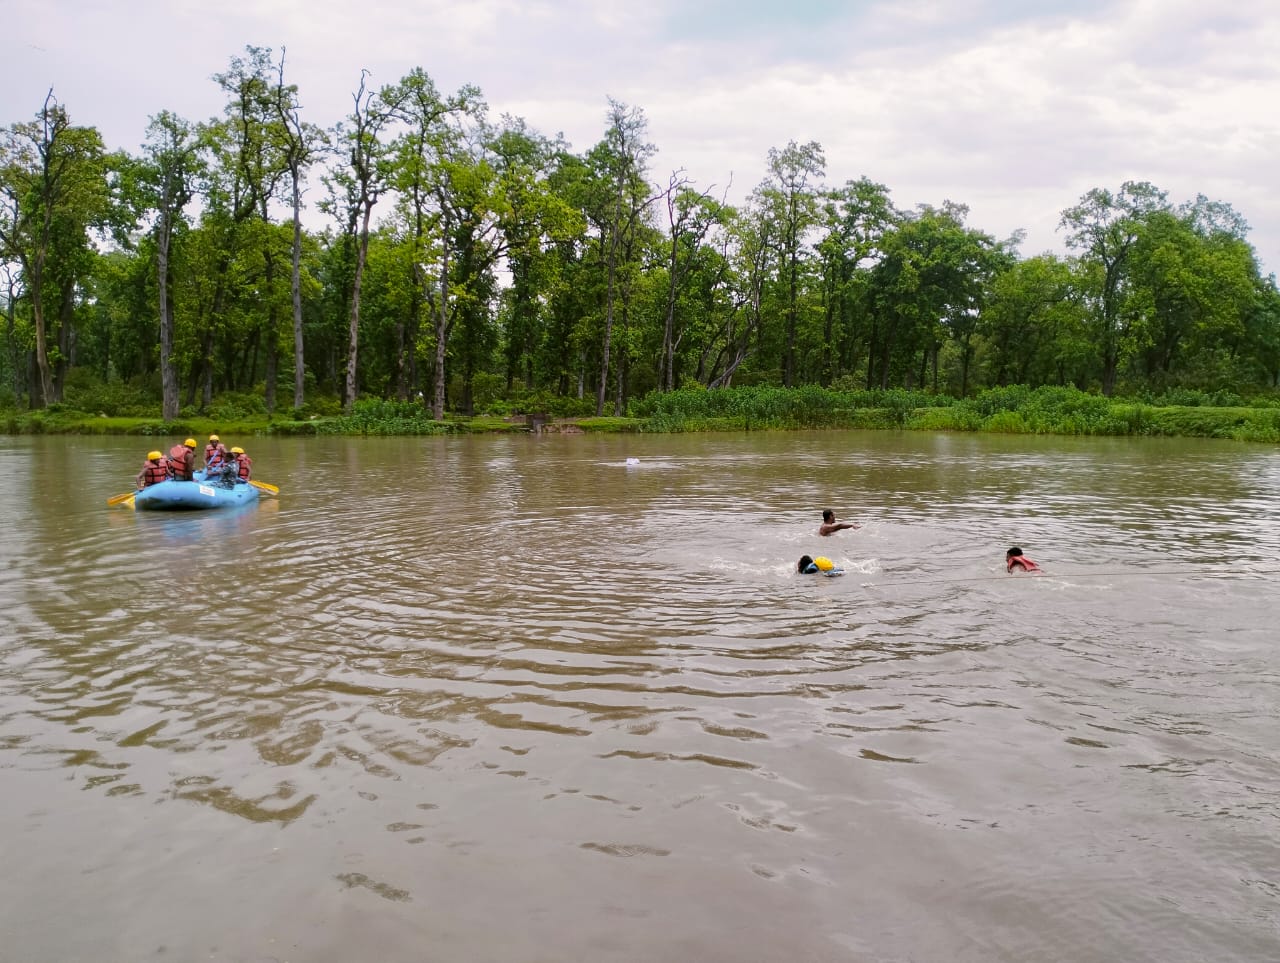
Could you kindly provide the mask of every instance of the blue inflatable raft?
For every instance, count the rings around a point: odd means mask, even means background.
[[[202,510],[228,508],[256,502],[259,497],[259,490],[250,484],[241,481],[228,488],[215,483],[206,482],[201,472],[196,472],[197,480],[191,481],[168,480],[145,488],[135,494],[134,507],[138,510],[167,511]]]

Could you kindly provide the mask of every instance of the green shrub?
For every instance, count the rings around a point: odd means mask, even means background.
[[[321,417],[332,417],[342,415],[342,402],[340,398],[334,395],[316,394],[305,395],[303,406],[293,410],[294,418],[300,420],[308,420],[314,416]]]
[[[434,421],[429,411],[416,401],[395,401],[369,398],[356,400],[349,415],[314,421],[316,434],[407,435],[426,435],[443,434],[456,430],[456,425]]]
[[[939,431],[979,431],[982,426],[982,418],[973,410],[961,407],[951,407],[947,408],[929,408],[918,410],[906,422],[905,427],[912,430]]]
[[[213,399],[208,409],[207,416],[217,421],[229,421],[266,415],[265,395],[247,392],[224,392]]]
[[[535,413],[544,412],[555,418],[568,418],[593,416],[595,412],[595,397],[557,397],[553,396],[546,399],[544,404],[534,407],[530,407],[526,404],[521,410],[525,413]]]
[[[1021,433],[1030,433],[1027,424],[1021,414],[1015,411],[1005,411],[996,411],[982,423],[983,430],[991,432],[1016,434]]]
[[[74,368],[69,371],[64,386],[63,399],[68,408],[92,414],[127,417],[144,417],[156,414],[161,410],[162,399],[145,384],[138,382],[127,383],[118,381],[103,383],[88,368]]]
[[[501,375],[482,372],[474,375],[472,379],[472,403],[475,411],[487,411],[489,406],[496,401],[500,400],[505,390],[505,377]]]
[[[1199,407],[1207,405],[1206,394],[1199,390],[1180,388],[1172,388],[1166,390],[1160,395],[1150,399],[1151,404],[1160,407]]]
[[[600,433],[612,433],[633,432],[639,430],[641,424],[634,419],[613,417],[589,417],[578,422],[584,431]]]
[[[1149,433],[1152,419],[1152,410],[1147,406],[1140,404],[1118,405],[1113,407],[1114,416],[1121,420],[1126,426],[1130,435],[1145,435]]]
[[[897,413],[889,409],[883,408],[861,408],[852,413],[849,427],[873,430],[884,430],[902,427],[897,419]]]
[[[272,424],[268,432],[273,435],[290,436],[313,436],[321,433],[319,429],[320,421],[301,420],[303,421],[277,421]]]
[[[1271,427],[1276,424],[1274,414],[1269,411],[1245,408],[1164,408],[1152,410],[1151,433],[1170,436],[1193,437],[1234,438],[1241,433],[1257,433],[1265,436]]]
[[[988,417],[1000,411],[1013,411],[1022,408],[1030,397],[1031,389],[1025,385],[1013,385],[986,389],[973,398],[960,402],[984,417]]]

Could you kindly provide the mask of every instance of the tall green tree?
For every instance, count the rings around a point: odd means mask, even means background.
[[[486,110],[477,88],[465,86],[452,95],[442,95],[426,72],[416,67],[387,95],[395,101],[403,130],[392,146],[394,185],[398,192],[397,213],[405,228],[406,242],[410,247],[411,303],[405,319],[396,326],[397,351],[396,388],[399,397],[407,397],[410,384],[416,380],[415,363],[419,339],[420,315],[428,310],[433,318],[434,342],[432,356],[432,409],[435,420],[443,420],[446,396],[446,359],[459,294],[453,286],[459,216],[457,182],[470,181],[461,174],[468,166]]]
[[[972,356],[972,339],[988,281],[1006,258],[990,236],[964,226],[968,208],[946,201],[941,208],[922,204],[885,237],[882,255],[872,272],[870,294],[879,317],[878,342],[872,349],[868,384],[888,388],[891,382],[925,385],[931,363],[935,388],[938,380],[938,354],[947,336],[956,340],[961,350],[960,392],[967,392],[969,366]]]
[[[1098,187],[1086,193],[1077,204],[1061,212],[1060,228],[1066,231],[1066,245],[1097,267],[1096,284],[1086,293],[1091,309],[1095,337],[1101,354],[1102,368],[1101,380],[1103,394],[1110,397],[1115,391],[1118,370],[1122,360],[1137,350],[1128,322],[1134,315],[1125,312],[1125,301],[1128,290],[1130,256],[1141,235],[1144,222],[1153,213],[1167,208],[1166,194],[1147,182],[1127,181],[1116,193]]]
[[[987,382],[997,385],[1064,382],[1067,369],[1079,371],[1083,345],[1069,337],[1073,331],[1081,331],[1079,303],[1074,297],[1073,275],[1069,263],[1054,255],[1044,254],[1017,261],[993,280],[990,298],[980,317],[978,331],[988,345]]]
[[[1177,370],[1191,361],[1201,368],[1195,375],[1202,380],[1227,379],[1230,347],[1239,343],[1256,297],[1255,281],[1258,271],[1251,246],[1244,240],[1245,222],[1222,204],[1209,211],[1210,203],[1204,198],[1177,211],[1161,210],[1148,215],[1132,255],[1131,273],[1134,295],[1132,313],[1140,315],[1143,338],[1140,355],[1145,381],[1167,384],[1177,379]]]
[[[211,401],[218,358],[223,378],[231,384],[237,373],[226,366],[248,345],[255,356],[258,344],[266,348],[268,393],[273,397],[278,333],[277,266],[279,258],[277,237],[270,229],[270,203],[278,197],[286,169],[283,127],[278,110],[278,71],[269,48],[247,46],[244,55],[232,57],[227,70],[213,77],[228,99],[223,116],[201,130],[210,155],[201,225],[211,243],[213,287],[210,304],[200,317],[200,354],[190,391],[200,388],[202,408]]]
[[[820,181],[825,173],[826,160],[821,145],[813,141],[801,145],[792,140],[784,149],[771,148],[768,154],[768,174],[758,190],[776,226],[773,234],[777,247],[779,278],[785,291],[784,312],[785,325],[782,376],[784,386],[792,387],[796,378],[796,350],[800,310],[799,304],[802,263],[807,255],[808,234],[820,221],[819,195]]]
[[[341,195],[341,203],[346,222],[346,232],[354,250],[354,270],[349,301],[347,354],[343,406],[348,413],[352,410],[357,393],[361,287],[368,254],[372,211],[378,200],[391,185],[392,169],[389,144],[382,136],[393,123],[400,105],[399,94],[393,87],[375,91],[367,87],[368,71],[362,71],[359,84],[353,95],[353,111],[335,130],[335,140],[346,153],[345,164],[332,173],[333,181]]]
[[[279,125],[284,166],[288,173],[290,189],[289,196],[292,214],[291,271],[291,297],[294,376],[293,406],[295,410],[303,407],[305,390],[305,356],[301,266],[303,241],[301,215],[304,175],[324,145],[324,132],[320,127],[302,121],[297,85],[285,84],[284,74],[286,50],[282,48],[273,92],[274,106]]]
[[[719,278],[715,285],[722,310],[716,313],[719,324],[707,340],[698,364],[698,379],[709,387],[726,387],[732,384],[734,377],[760,347],[766,312],[766,291],[777,270],[776,222],[769,216],[768,208],[757,190],[752,196],[743,210],[729,213],[721,251]]]
[[[543,308],[556,277],[553,247],[582,238],[586,228],[585,218],[555,186],[553,178],[559,156],[566,150],[561,139],[550,140],[530,128],[522,119],[504,116],[499,127],[490,133],[487,144],[498,179],[495,189],[504,201],[496,213],[511,282],[506,297],[505,377],[507,390],[511,392],[517,372],[521,372],[527,388],[535,387],[537,358],[541,337]]]
[[[865,294],[869,270],[882,249],[884,236],[900,218],[890,199],[888,188],[864,177],[827,191],[822,194],[823,235],[816,249],[821,262],[824,317],[822,380],[825,385],[846,371],[851,371],[858,362],[858,354],[870,338]]]
[[[597,391],[596,416],[603,415],[609,379],[611,342],[616,316],[625,293],[622,289],[628,266],[623,263],[623,254],[627,250],[643,215],[660,194],[651,194],[647,179],[647,165],[657,148],[647,141],[648,122],[641,108],[628,105],[610,98],[607,116],[608,127],[604,138],[589,154],[589,161],[597,172],[601,187],[598,203],[589,208],[588,217],[593,218],[599,230],[606,278],[603,333],[600,348],[600,370]]]
[[[662,339],[659,353],[657,378],[658,390],[673,391],[676,383],[676,357],[684,332],[678,322],[678,309],[685,280],[691,273],[701,247],[709,232],[723,217],[724,205],[715,201],[708,190],[697,192],[680,170],[672,173],[664,195],[667,227],[667,282]]]
[[[33,121],[11,125],[0,137],[0,255],[20,265],[24,293],[32,311],[37,378],[32,393],[33,408],[62,400],[62,378],[68,362],[77,285],[84,276],[92,257],[89,230],[104,224],[110,213],[106,152],[97,129],[75,126],[51,90]]]
[[[174,279],[171,253],[175,235],[187,227],[186,210],[195,197],[204,168],[199,139],[191,124],[171,112],[164,111],[152,118],[148,128],[141,171],[146,210],[154,212],[155,270],[158,294],[160,365],[162,389],[162,417],[169,422],[178,417],[180,407],[179,384],[174,354]]]

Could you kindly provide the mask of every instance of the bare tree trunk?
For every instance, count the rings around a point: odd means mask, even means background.
[[[617,236],[618,238],[618,218],[615,211],[614,224],[611,229],[607,267],[607,288],[605,329],[603,337],[600,376],[597,392],[596,417],[602,417],[607,390],[610,355],[610,345],[614,312]]]
[[[213,365],[212,356],[214,339],[212,330],[206,333],[205,345],[205,358],[201,396],[201,406],[202,410],[206,409],[211,405],[213,389]]]
[[[294,393],[293,406],[296,410],[304,405],[304,383],[305,365],[300,277],[301,241],[299,172],[293,171],[292,205],[293,209],[293,232],[291,262],[291,285],[293,324],[294,356]]]
[[[57,334],[57,357],[52,366],[52,380],[55,402],[61,402],[63,398],[67,370],[76,363],[77,346],[74,325],[74,314],[76,290],[75,280],[68,279],[62,283],[59,301],[59,326]]]
[[[446,395],[446,382],[445,361],[448,335],[451,324],[449,296],[450,245],[446,242],[442,247],[442,257],[440,273],[440,287],[438,307],[436,314],[436,336],[432,411],[434,420],[443,421]],[[448,237],[451,225],[450,219],[446,213],[441,236]]]
[[[267,315],[265,323],[265,339],[264,404],[269,417],[273,415],[276,403],[278,368],[278,316],[275,295],[275,260],[270,248],[271,241],[269,235],[263,252],[264,262],[264,284],[267,300]],[[254,361],[250,368],[249,379],[246,389],[250,388],[257,369],[256,364],[257,345],[255,344]]]
[[[677,293],[678,237],[673,231],[669,261],[669,278],[667,304],[661,353],[659,364],[658,390],[668,392],[673,390],[674,341],[673,337],[675,305]]]
[[[264,404],[269,417],[273,415],[276,404],[276,385],[278,377],[279,355],[276,334],[276,312],[274,306],[269,311],[267,338],[265,348],[266,356],[264,373],[265,391]]]
[[[201,353],[198,380],[200,391],[200,406],[202,410],[207,409],[211,403],[213,382],[213,356],[215,336],[215,326],[222,317],[226,298],[226,288],[230,259],[226,257],[220,261],[217,274],[218,280],[216,285],[210,313],[201,336]]]
[[[167,422],[175,421],[179,414],[179,387],[173,357],[174,323],[170,287],[170,254],[172,234],[172,226],[165,199],[166,209],[161,212],[157,235],[157,276],[159,295],[160,323],[160,357],[162,392],[162,419]]]
[[[372,204],[367,202],[363,206],[361,230],[353,283],[349,327],[349,338],[346,379],[344,397],[344,410],[348,415],[352,410],[356,396],[357,384],[358,332],[361,288],[369,241],[369,228]]]
[[[36,343],[35,350],[35,358],[41,394],[41,408],[47,406],[53,398],[52,371],[49,364],[45,313],[39,296],[33,294],[32,301]]]
[[[15,403],[20,399],[22,391],[22,376],[21,355],[15,335],[16,324],[15,305],[18,287],[14,274],[6,265],[5,270],[7,294],[5,301],[6,341],[10,350],[9,363],[12,377],[11,382]]]

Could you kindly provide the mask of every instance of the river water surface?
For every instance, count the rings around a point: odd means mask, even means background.
[[[107,497],[128,489],[150,442],[122,439],[0,438],[0,959],[17,961],[262,960],[323,961],[1252,961],[1280,959],[1280,457],[1275,448],[1200,442],[825,432],[679,436],[393,439],[239,439],[280,495],[238,512],[171,515],[105,507]],[[795,560],[824,553],[847,569],[843,579],[797,576]],[[1004,551],[1015,542],[1046,569],[1041,577],[1005,575]],[[823,507],[864,527],[824,539],[815,535]]]

